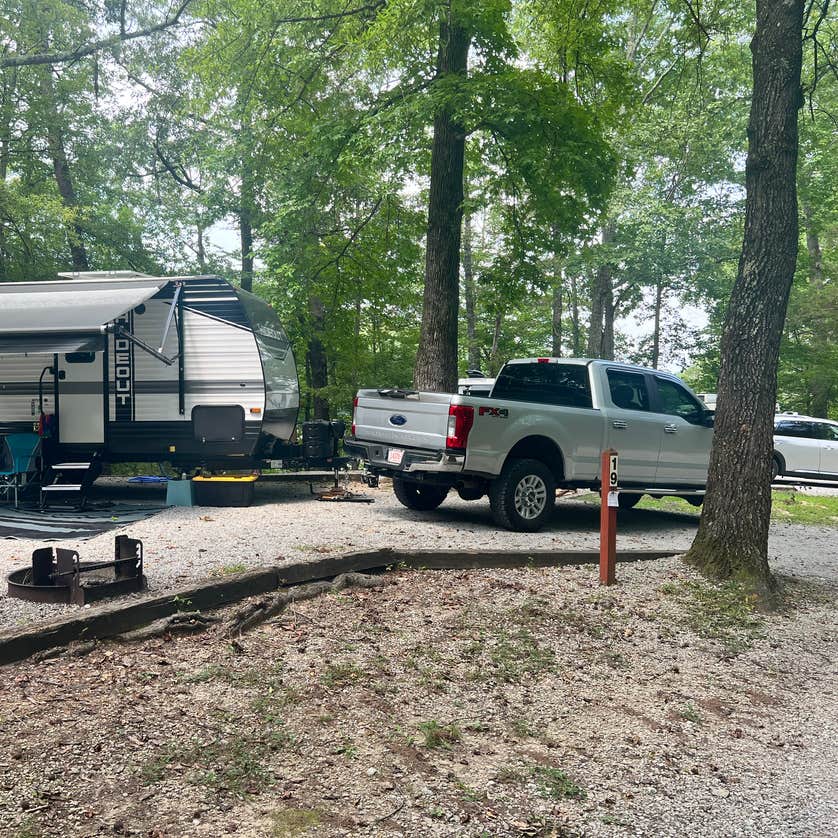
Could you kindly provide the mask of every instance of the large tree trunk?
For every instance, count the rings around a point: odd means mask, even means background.
[[[198,265],[199,273],[206,273],[206,261],[205,238],[204,240],[205,230],[202,219],[198,218],[196,225],[196,254]]]
[[[456,122],[449,106],[443,106],[435,116],[431,164],[424,295],[420,339],[414,370],[414,384],[418,389],[457,392],[457,353],[459,294],[459,271],[463,198],[463,182],[465,135],[463,127]],[[437,77],[466,77],[470,35],[453,17],[449,8],[441,20]]]
[[[496,376],[500,369],[499,343],[503,321],[503,312],[497,312],[495,316],[493,330],[493,336],[489,359],[489,376]]]
[[[652,368],[657,369],[659,365],[660,355],[660,346],[661,316],[663,300],[663,280],[659,276],[656,283],[654,311],[653,342],[651,364]]]
[[[328,367],[326,350],[322,340],[322,336],[325,329],[325,307],[319,298],[312,296],[309,300],[310,328],[307,352],[307,357],[310,374],[310,383],[313,394],[313,419],[330,419],[328,398],[324,398],[321,391],[328,385]]]
[[[476,334],[476,287],[473,268],[472,237],[471,215],[466,213],[463,220],[462,260],[463,266],[464,290],[467,338],[467,363],[468,369],[476,370],[480,368],[480,352]]]
[[[798,250],[798,214],[796,184],[798,141],[798,111],[802,103],[801,77],[803,0],[757,0],[756,28],[752,42],[753,94],[748,131],[749,147],[746,165],[746,204],[743,248],[722,337],[716,422],[705,503],[698,532],[686,559],[717,578],[738,578],[766,597],[774,588],[767,557],[771,495],[770,482],[773,422],[779,348]]]
[[[614,331],[613,268],[609,261],[605,261],[598,269],[595,276],[592,291],[590,325],[587,348],[587,357],[594,358],[613,359],[614,349]],[[613,240],[616,229],[612,221],[604,225],[602,232],[602,245],[609,245]]]
[[[804,223],[806,232],[807,249],[809,260],[809,279],[813,284],[822,285],[824,279],[822,255],[818,230],[814,220],[812,206],[806,201],[803,206]]]
[[[0,185],[5,186],[8,175],[11,151],[11,140],[14,109],[13,98],[15,94],[17,74],[15,70],[2,74],[2,107],[0,107]],[[6,218],[0,220],[0,281],[7,281],[8,263],[6,232]]]
[[[53,163],[54,174],[58,190],[64,205],[71,209],[75,209],[79,206],[77,199],[70,172],[69,164],[64,145],[63,132],[56,122],[51,122],[48,131],[48,142]],[[81,272],[89,270],[89,264],[83,240],[83,228],[79,221],[75,220],[69,227],[69,246],[74,271]]]
[[[252,152],[252,147],[249,141],[250,131],[245,132],[248,140],[243,149],[241,179],[241,187],[239,211],[239,218],[241,253],[241,288],[246,291],[252,291],[254,266],[253,249],[253,219],[255,203]]]
[[[46,67],[41,70],[41,91],[47,101],[50,114],[47,127],[47,141],[57,188],[64,206],[73,211],[79,207],[71,175],[69,162],[66,152],[60,114],[56,100],[51,67]],[[73,270],[79,272],[89,270],[89,263],[83,240],[83,228],[76,215],[74,220],[68,227],[68,238]]]
[[[562,280],[561,273],[557,271],[552,290],[552,357],[561,357],[562,351],[562,321],[563,309]]]
[[[571,276],[571,318],[573,351],[573,357],[579,357],[581,349],[581,340],[579,310],[579,303],[578,284],[576,276],[574,272]]]

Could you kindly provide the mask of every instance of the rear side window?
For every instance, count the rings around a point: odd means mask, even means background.
[[[612,403],[619,408],[630,410],[648,411],[650,407],[649,398],[645,375],[612,369],[607,371],[610,395]]]
[[[787,420],[781,421],[775,426],[775,435],[797,438],[816,439],[820,438],[820,434],[817,426],[808,422]]]
[[[510,364],[504,367],[496,382],[492,391],[492,397],[510,400],[582,408],[592,408],[592,403],[587,366],[550,363],[527,363],[525,364]]]

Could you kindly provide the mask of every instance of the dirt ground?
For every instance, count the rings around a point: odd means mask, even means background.
[[[838,831],[838,697],[835,584],[825,579],[786,579],[787,609],[769,616],[756,615],[735,587],[709,585],[674,558],[620,567],[616,588],[598,588],[595,567],[455,572],[393,572],[382,589],[348,591],[305,602],[238,639],[227,638],[222,623],[195,637],[157,639],[135,644],[103,643],[85,657],[16,664],[0,671],[0,836],[16,838],[103,836],[383,836],[832,836]]]

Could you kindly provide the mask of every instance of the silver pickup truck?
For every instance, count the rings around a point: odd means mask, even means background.
[[[654,496],[677,495],[700,505],[704,493],[712,436],[713,415],[679,379],[665,372],[602,360],[551,358],[509,360],[500,372],[488,397],[388,389],[359,391],[355,400],[352,433],[344,442],[350,453],[363,459],[370,473],[391,477],[398,501],[414,510],[431,510],[439,506],[453,487],[464,500],[476,500],[488,493],[495,523],[517,531],[537,531],[551,517],[557,488],[598,488],[601,452],[609,447],[618,451],[620,487],[620,506],[633,507],[645,492]]]

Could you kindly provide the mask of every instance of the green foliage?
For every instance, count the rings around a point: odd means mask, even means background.
[[[449,748],[460,741],[462,737],[460,729],[455,724],[441,725],[434,720],[429,720],[418,725],[418,729],[422,733],[424,746],[428,748]]]
[[[572,781],[564,771],[554,767],[539,765],[532,768],[532,774],[538,783],[539,791],[543,797],[554,800],[571,799],[583,800],[587,796],[585,790]]]

